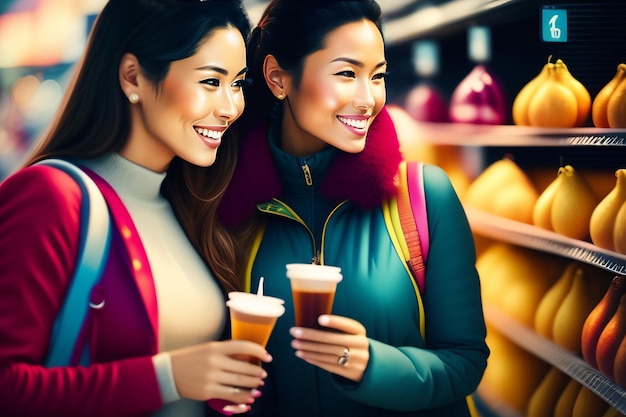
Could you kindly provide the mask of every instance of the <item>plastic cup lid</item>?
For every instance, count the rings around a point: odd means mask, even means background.
[[[240,312],[256,316],[271,317],[278,317],[284,315],[285,309],[283,305],[279,303],[266,300],[265,301],[259,300],[256,302],[252,299],[248,297],[236,297],[226,301],[226,305],[230,308]]]
[[[337,273],[341,272],[341,268],[336,266],[327,265],[323,265],[304,263],[292,263],[290,264],[286,264],[286,270],[305,269],[320,270],[324,270]]]
[[[309,280],[331,282],[340,282],[342,279],[341,269],[339,267],[333,266],[310,264],[286,264],[287,270],[286,274],[288,278],[299,280]]]
[[[259,302],[257,301],[275,303],[280,304],[284,304],[284,300],[280,298],[265,295],[261,296],[253,293],[233,291],[228,293],[229,299],[250,299],[251,302]]]

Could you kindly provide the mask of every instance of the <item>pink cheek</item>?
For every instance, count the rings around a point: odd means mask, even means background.
[[[172,81],[168,82],[166,81],[163,86],[162,96],[164,103],[184,114],[194,114],[199,112],[205,105],[206,97],[189,88],[188,86],[182,83]]]
[[[179,104],[179,108],[184,109],[185,112],[195,116],[197,115],[202,117],[207,113],[207,109],[208,105],[206,96],[202,95],[190,95],[183,97]]]
[[[303,101],[311,107],[317,107],[321,106],[332,109],[337,106],[341,105],[342,100],[341,97],[341,93],[331,86],[326,85],[317,81],[307,83],[306,80],[303,80],[299,94],[298,92],[299,101]]]
[[[329,110],[334,111],[344,106],[346,101],[342,96],[335,91],[330,89],[326,91],[324,90],[319,90],[315,91],[311,100],[310,99],[311,103],[317,103],[321,104],[324,108]]]
[[[378,91],[374,94],[374,98],[376,103],[376,107],[380,106],[381,107],[386,103],[386,99],[387,93],[385,88],[384,87],[379,91]]]

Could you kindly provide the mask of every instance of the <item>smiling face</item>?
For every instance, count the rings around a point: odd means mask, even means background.
[[[132,161],[157,172],[163,172],[175,156],[197,166],[209,166],[214,163],[223,133],[241,114],[244,108],[243,87],[246,69],[245,44],[241,33],[236,29],[230,27],[215,30],[200,44],[196,53],[188,58],[172,62],[170,69],[158,91],[154,84],[138,73],[135,91],[139,96],[140,102],[131,105],[132,122],[131,135],[121,154]]]
[[[304,62],[302,76],[299,85],[294,85],[288,80],[286,90],[287,98],[283,104],[284,114],[282,130],[282,146],[285,151],[295,156],[305,156],[321,150],[329,145],[350,153],[357,153],[364,149],[367,133],[372,122],[385,103],[386,93],[384,77],[387,68],[382,37],[376,25],[367,19],[342,25],[325,36],[325,47],[307,56]]]

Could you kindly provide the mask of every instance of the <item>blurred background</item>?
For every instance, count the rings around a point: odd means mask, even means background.
[[[0,179],[5,176],[20,162],[23,156],[37,136],[50,120],[58,106],[74,64],[80,56],[85,45],[89,28],[91,23],[104,4],[106,0],[0,0]]]
[[[478,62],[486,62],[501,81],[510,103],[521,87],[537,74],[550,54],[563,58],[577,78],[584,83],[593,96],[614,75],[616,66],[624,56],[626,2],[622,0],[598,1],[550,1],[547,7],[563,6],[568,9],[570,24],[570,41],[560,44],[540,42],[540,11],[547,3],[536,0],[380,0],[386,22],[384,26],[390,72],[388,80],[388,102],[402,104],[411,87],[422,81],[433,82],[447,97]],[[50,120],[58,106],[75,64],[84,48],[90,27],[106,0],[0,0],[0,180],[16,167],[33,142]],[[252,22],[257,22],[267,2],[259,0],[243,0]],[[480,38],[481,58],[471,54],[472,29],[477,27],[488,29]],[[420,60],[416,60],[418,47]]]
[[[595,129],[588,119],[584,128],[559,130],[554,139],[599,139],[588,146],[562,146],[532,129],[499,126],[468,135],[466,129],[455,130],[454,121],[439,119],[441,111],[447,117],[452,95],[480,65],[486,68],[505,100],[503,119],[494,124],[512,125],[512,102],[523,87],[538,75],[548,60],[563,59],[573,77],[582,83],[592,98],[614,77],[619,63],[626,63],[626,0],[378,0],[382,7],[389,73],[387,80],[387,102],[419,122],[442,123],[397,123],[406,127],[405,157],[436,163],[447,171],[461,198],[481,169],[506,157],[532,176],[539,193],[553,180],[558,168],[566,163],[587,174],[595,188],[606,195],[615,183],[615,170],[626,165],[626,134],[624,129]],[[0,0],[0,181],[19,166],[28,151],[54,115],[86,43],[89,29],[107,0]],[[595,392],[593,406],[582,413],[568,413],[573,417],[605,417],[619,415],[604,413],[610,403],[626,413],[626,387],[618,386],[581,360],[580,355],[545,348],[546,338],[516,332],[516,328],[492,312],[488,318],[491,355],[478,397],[482,417],[537,417],[525,410],[535,392],[553,407],[557,398],[565,398],[567,408],[578,398],[568,386],[565,391],[540,383],[549,370],[567,369],[569,384],[583,382]],[[521,246],[536,249],[539,242],[547,242],[539,250],[558,255],[547,258],[543,253],[525,253],[512,250],[488,252],[499,240],[517,244],[518,231],[514,225],[512,231],[502,226],[499,236],[476,234],[477,254],[492,256],[478,259],[482,288],[497,288],[484,297],[485,305],[493,304],[527,326],[533,325],[517,317],[533,317],[539,299],[545,294],[556,265],[562,266],[562,256],[626,272],[626,254],[607,258],[590,252],[588,241],[570,247],[529,233],[528,243],[520,238]],[[498,195],[504,194],[510,202],[526,207],[528,198],[510,179],[514,176],[491,173],[499,185],[501,175],[506,181],[497,191],[486,181],[483,205],[502,206]],[[268,1],[244,0],[252,24],[256,23]],[[590,312],[577,304],[562,302],[572,307],[573,324]],[[551,27],[546,17],[558,12],[565,18],[559,27]],[[413,93],[424,86],[431,87],[428,103]],[[414,98],[413,109],[440,110],[421,118],[410,111]],[[472,109],[495,104],[474,99]],[[586,206],[574,197],[571,207]],[[433,100],[435,91],[440,95],[441,103]],[[546,411],[540,415],[566,415]],[[539,386],[552,393],[545,397]],[[594,275],[589,278],[606,283]],[[483,230],[493,230],[491,223]]]

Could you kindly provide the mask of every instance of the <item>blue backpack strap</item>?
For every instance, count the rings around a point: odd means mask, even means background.
[[[69,162],[58,159],[48,159],[38,162],[38,164],[48,165],[62,170],[70,175],[77,182],[81,189],[83,197],[80,212],[80,235],[78,257],[71,283],[53,328],[48,355],[45,365],[49,367],[71,365],[75,356],[76,344],[89,309],[89,299],[92,288],[100,280],[108,255],[111,237],[110,219],[106,202],[94,181],[82,170]]]

